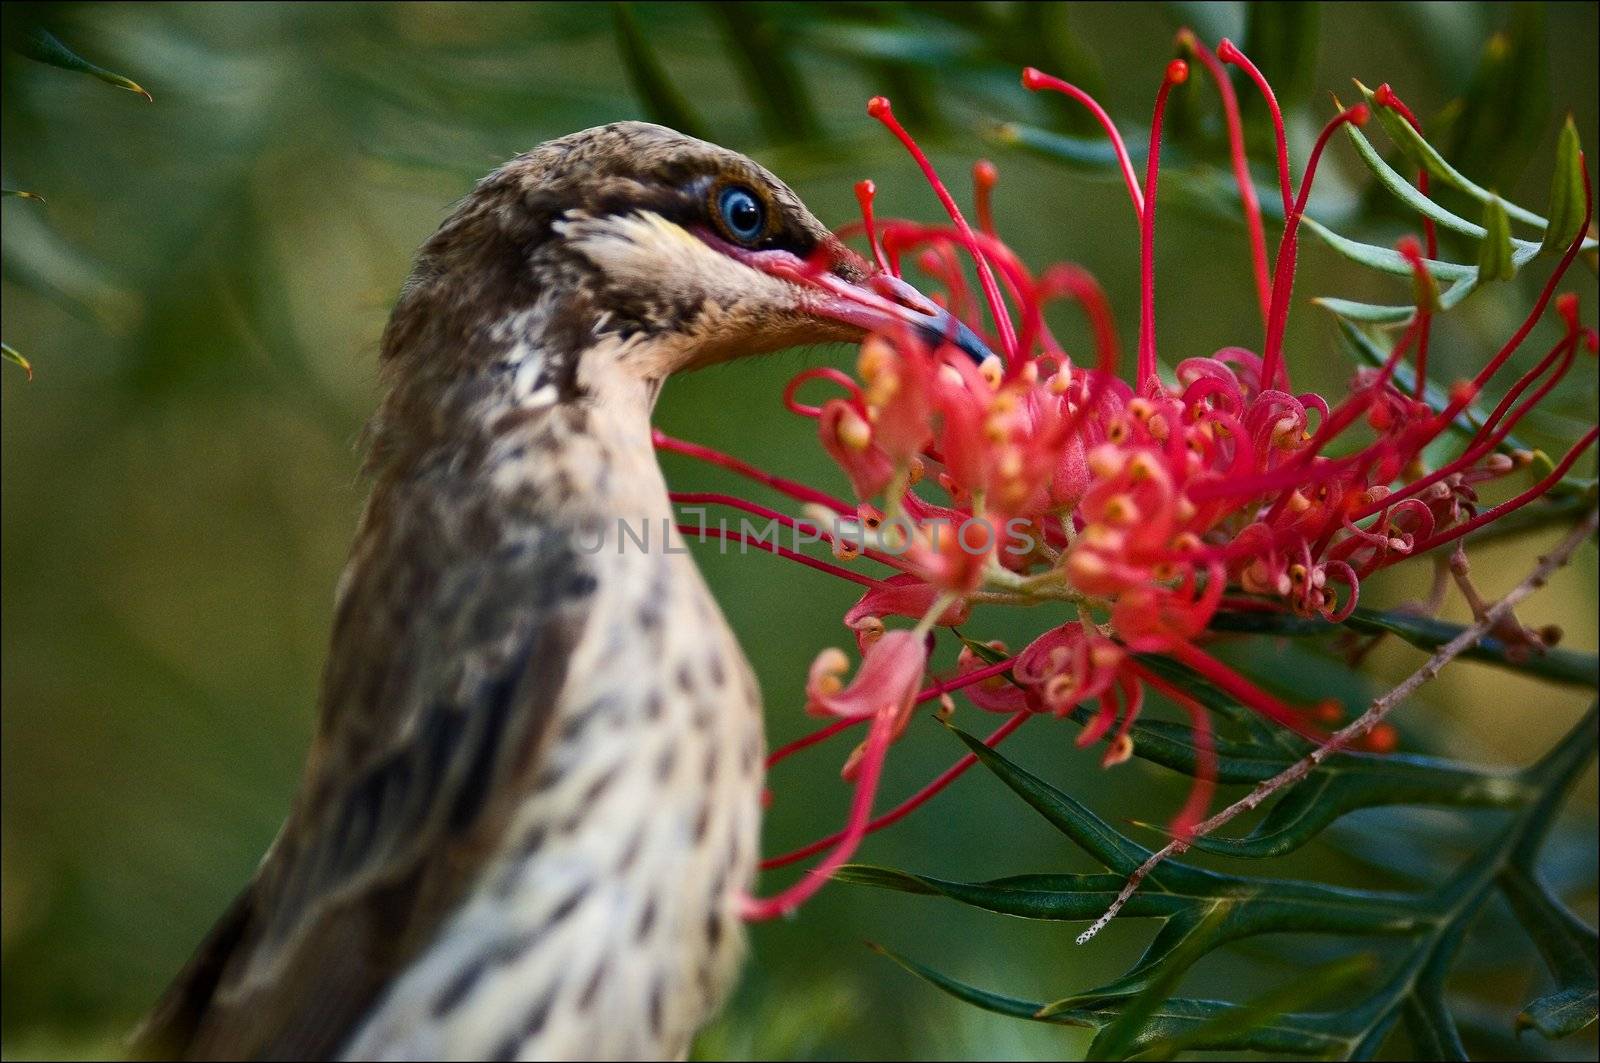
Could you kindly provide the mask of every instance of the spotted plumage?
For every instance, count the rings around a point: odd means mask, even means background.
[[[386,395],[369,431],[370,498],[338,590],[318,724],[297,798],[257,873],[152,1014],[137,1040],[140,1052],[194,1058],[655,1058],[679,1056],[734,982],[742,948],[737,906],[755,871],[763,742],[758,692],[748,664],[671,524],[672,511],[650,440],[649,416],[663,379],[674,372],[781,346],[861,335],[862,319],[764,264],[825,255],[834,281],[858,285],[867,274],[779,180],[742,156],[655,126],[624,122],[549,142],[488,176],[425,245],[386,330],[382,357]],[[716,214],[720,189],[749,190],[766,212],[757,238],[734,242]],[[628,527],[657,536],[647,549],[624,536]]]

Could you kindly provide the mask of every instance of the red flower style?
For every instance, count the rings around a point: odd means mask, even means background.
[[[1180,362],[1165,380],[1157,362],[1154,247],[1162,120],[1169,91],[1190,75],[1183,59],[1169,63],[1156,99],[1146,171],[1141,180],[1110,116],[1077,87],[1030,68],[1021,79],[1029,90],[1059,92],[1087,108],[1110,137],[1138,224],[1141,277],[1140,327],[1132,382],[1118,378],[1119,344],[1102,290],[1080,267],[1059,263],[1035,274],[996,236],[990,205],[998,174],[987,161],[975,166],[976,230],[882,97],[867,107],[910,151],[951,219],[944,227],[874,217],[870,181],[858,186],[864,222],[840,235],[864,235],[878,269],[873,297],[946,312],[996,352],[977,365],[956,343],[930,344],[908,328],[863,343],[855,377],[829,368],[803,371],[783,396],[790,410],[816,419],[821,443],[852,484],[854,503],[764,473],[729,457],[661,437],[661,444],[736,470],[863,534],[855,546],[827,536],[839,560],[869,559],[893,570],[883,579],[774,548],[867,588],[845,619],[865,657],[852,683],[842,684],[848,658],[835,649],[819,657],[807,685],[807,710],[839,718],[825,730],[773,753],[772,763],[863,720],[872,725],[846,770],[858,789],[844,832],[766,863],[776,867],[829,848],[831,854],[792,889],[750,909],[756,917],[789,910],[816,889],[868,831],[897,820],[971,765],[969,756],[891,813],[871,820],[872,797],[885,753],[916,705],[961,690],[979,708],[1009,716],[989,742],[996,743],[1031,715],[1062,715],[1094,702],[1078,744],[1107,741],[1107,767],[1131,755],[1130,730],[1152,685],[1190,716],[1201,761],[1196,788],[1170,827],[1181,836],[1203,817],[1211,790],[1209,722],[1200,706],[1139,661],[1144,653],[1171,657],[1262,715],[1315,741],[1337,706],[1292,707],[1273,697],[1205,651],[1209,624],[1231,588],[1252,604],[1340,622],[1356,607],[1362,581],[1392,564],[1436,550],[1536,500],[1557,484],[1597,437],[1593,427],[1531,487],[1486,508],[1479,489],[1531,466],[1535,456],[1506,448],[1514,428],[1569,371],[1581,347],[1595,351],[1596,333],[1581,323],[1576,297],[1554,292],[1585,241],[1590,209],[1525,320],[1471,379],[1452,385],[1439,409],[1423,399],[1433,309],[1428,262],[1438,254],[1432,220],[1396,253],[1417,279],[1418,307],[1380,368],[1361,370],[1338,401],[1294,389],[1283,345],[1302,220],[1320,158],[1336,130],[1368,121],[1365,104],[1341,110],[1320,133],[1295,186],[1279,109],[1265,78],[1228,40],[1212,51],[1186,31],[1178,44],[1207,71],[1221,98],[1250,246],[1263,338],[1260,353],[1236,346]],[[1078,618],[1045,632],[1013,658],[963,649],[954,678],[921,690],[931,628],[965,623],[976,608],[1066,602]],[[1238,66],[1263,96],[1274,125],[1285,226],[1272,259],[1245,159],[1238,106],[1224,66]],[[1563,337],[1509,388],[1486,418],[1465,416],[1554,301]],[[1041,308],[1061,298],[1080,306],[1095,337],[1091,359],[1075,359],[1052,335]],[[926,300],[901,279],[902,262],[912,262],[943,289]],[[1442,439],[1466,423],[1471,432],[1452,458],[1429,468]],[[1416,121],[1387,85],[1371,98],[1415,125]],[[1398,386],[1395,370],[1409,357],[1418,383],[1412,395]],[[725,496],[684,496],[771,515],[771,510]],[[816,407],[798,397],[819,383],[839,390]],[[825,261],[794,274],[823,287]],[[916,618],[916,630],[886,629],[885,617]],[[974,266],[979,291],[968,288],[962,261]]]

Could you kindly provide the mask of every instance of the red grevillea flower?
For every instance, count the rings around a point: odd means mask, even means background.
[[[1290,706],[1206,652],[1209,624],[1228,593],[1258,607],[1341,621],[1356,607],[1362,581],[1389,566],[1448,545],[1542,496],[1597,439],[1593,427],[1531,487],[1485,508],[1479,490],[1529,467],[1534,455],[1507,450],[1510,433],[1597,341],[1580,319],[1577,299],[1555,289],[1583,244],[1588,215],[1523,322],[1437,410],[1422,399],[1433,304],[1424,298],[1379,368],[1357,372],[1347,393],[1331,398],[1295,389],[1283,346],[1302,220],[1320,159],[1336,130],[1368,121],[1366,105],[1339,110],[1320,133],[1295,184],[1280,114],[1269,84],[1245,55],[1224,39],[1213,52],[1185,30],[1178,44],[1205,69],[1221,98],[1250,247],[1261,326],[1259,348],[1234,346],[1160,370],[1154,259],[1162,121],[1169,92],[1191,73],[1185,60],[1170,62],[1156,94],[1147,164],[1141,179],[1110,116],[1080,89],[1032,68],[1022,74],[1025,88],[1062,94],[1091,111],[1111,141],[1136,219],[1141,282],[1139,332],[1131,380],[1119,377],[1119,344],[1104,294],[1083,269],[1066,262],[1033,272],[996,235],[990,205],[998,174],[987,161],[975,166],[976,230],[882,97],[867,108],[912,154],[950,218],[948,226],[875,218],[870,181],[858,186],[866,238],[884,299],[921,300],[900,278],[909,261],[941,288],[931,299],[996,352],[978,364],[953,343],[931,345],[909,330],[864,342],[854,376],[822,368],[799,373],[783,396],[792,412],[815,418],[821,444],[842,469],[856,497],[850,501],[771,476],[726,456],[658,436],[659,444],[732,468],[800,502],[837,560],[874,562],[889,573],[872,576],[779,547],[773,549],[867,588],[845,619],[865,657],[851,683],[843,650],[819,655],[806,688],[808,711],[837,718],[828,728],[773,753],[774,762],[862,721],[871,725],[845,770],[857,791],[843,832],[766,863],[776,867],[827,849],[829,855],[792,889],[750,907],[752,918],[788,911],[812,893],[868,831],[895,821],[972,764],[969,756],[888,815],[870,817],[884,756],[916,705],[961,691],[978,708],[1007,715],[992,744],[1033,714],[1059,716],[1090,706],[1078,744],[1106,743],[1106,767],[1132,754],[1130,731],[1152,686],[1178,705],[1194,723],[1198,784],[1170,827],[1182,837],[1204,816],[1214,775],[1209,721],[1190,697],[1139,661],[1145,653],[1171,657],[1263,716],[1316,742],[1337,705]],[[1062,602],[1078,614],[1010,657],[1002,646],[963,649],[955,677],[922,689],[932,632],[996,606]],[[1237,102],[1224,65],[1238,66],[1261,94],[1272,117],[1285,226],[1271,257],[1244,153]],[[1428,456],[1497,377],[1553,302],[1562,338],[1520,378],[1450,457],[1430,467]],[[1086,358],[1064,349],[1047,327],[1042,307],[1063,298],[1082,309],[1095,341]],[[1426,296],[1437,240],[1427,220],[1422,244],[1407,238],[1396,249]],[[783,515],[726,495],[681,497],[777,518]],[[1396,386],[1396,368],[1410,358],[1418,383],[1412,394]],[[1372,100],[1416,122],[1387,85]],[[817,406],[800,398],[820,386],[836,389]],[[916,619],[912,630],[887,627],[896,616]],[[799,278],[826,284],[820,263]],[[1393,745],[1389,732],[1374,734],[1377,748]]]

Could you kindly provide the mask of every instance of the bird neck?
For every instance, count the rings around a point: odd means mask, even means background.
[[[670,504],[650,438],[650,418],[662,381],[635,372],[638,350],[613,339],[600,339],[581,351],[563,350],[542,335],[513,332],[496,354],[449,362],[448,369],[412,358],[391,367],[391,388],[369,430],[369,469],[379,493],[389,486],[425,484],[455,492],[466,485],[507,502],[516,510],[563,522],[592,522],[596,517],[655,521],[670,515]]]

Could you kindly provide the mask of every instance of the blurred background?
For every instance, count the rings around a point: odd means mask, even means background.
[[[249,874],[283,818],[309,736],[333,589],[363,496],[356,440],[375,401],[376,339],[414,251],[477,177],[538,141],[610,120],[653,117],[750,153],[781,175],[831,225],[854,217],[853,181],[874,177],[883,213],[935,219],[938,206],[897,145],[863,114],[868,96],[886,93],[963,197],[973,160],[999,163],[998,227],[1031,264],[1071,258],[1100,276],[1130,337],[1137,313],[1135,227],[1101,145],[1060,101],[1028,99],[1016,71],[1032,63],[1091,88],[1138,141],[1179,26],[1244,42],[1289,105],[1297,161],[1352,79],[1393,83],[1460,169],[1518,202],[1543,209],[1560,116],[1571,111],[1586,147],[1597,139],[1595,4],[957,4],[5,5],[1,70],[4,185],[45,199],[4,198],[4,339],[35,371],[1,365],[3,505],[3,1038],[6,1057],[110,1053]],[[696,1048],[702,1057],[1049,1058],[1082,1054],[1084,1034],[991,1016],[946,999],[862,947],[877,940],[971,982],[1043,1000],[1108,980],[1149,940],[1150,926],[1121,920],[1086,949],[1071,944],[1078,926],[1018,922],[939,902],[832,885],[789,922],[755,928],[753,958],[734,1005]],[[1210,86],[1198,76],[1176,101],[1158,257],[1163,361],[1258,341],[1252,290]],[[820,648],[848,642],[839,621],[852,589],[763,554],[720,556],[714,544],[697,552],[762,679],[773,744],[803,733],[803,671]],[[975,772],[917,815],[866,843],[862,859],[957,878],[1095,868],[991,778]],[[671,382],[658,409],[661,427],[830,488],[843,486],[805,422],[782,411],[781,384],[803,365],[852,362],[841,347],[785,354]],[[1580,716],[1590,695],[1459,663],[1398,716],[1407,748],[1508,766],[1531,761]],[[1011,754],[1115,822],[1170,817],[1187,783],[1138,760],[1106,773],[1069,727],[1039,724],[1015,738]],[[1270,871],[1342,883],[1387,881],[1340,842],[1378,847],[1422,877],[1475,827],[1471,815],[1398,811],[1357,817]],[[1492,907],[1458,969],[1458,1017],[1472,1047],[1505,1047],[1511,1017],[1541,978],[1532,950]],[[1303,252],[1288,350],[1300,383],[1336,391],[1352,369],[1312,294],[1407,301],[1407,285],[1366,273],[1312,241]],[[1421,663],[1417,651],[1386,645],[1352,678],[1328,648],[1302,643],[1256,646],[1240,663],[1270,686],[1361,701]],[[837,827],[849,796],[836,775],[846,749],[823,746],[777,769],[764,847],[781,852]],[[1435,341],[1441,379],[1475,366],[1515,327],[1548,266],[1541,263],[1440,321]],[[1337,141],[1321,174],[1312,212],[1349,234],[1386,244],[1410,228]],[[1282,981],[1321,945],[1269,939],[1209,957],[1194,975],[1218,996]],[[1593,925],[1595,792],[1591,773],[1551,849],[1550,880]],[[1522,615],[1532,624],[1559,623],[1578,649],[1596,645],[1595,552],[1590,545]],[[885,801],[914,789],[960,752],[949,734],[921,719],[891,759]],[[1595,416],[1591,360],[1526,433],[1555,453]],[[1507,590],[1558,533],[1553,529],[1473,553],[1485,589]],[[19,54],[39,26],[86,60],[137,81],[154,99]],[[1054,620],[1028,615],[973,621],[968,634],[1022,641]],[[1420,596],[1426,574],[1397,571],[1363,588],[1377,604]],[[1530,1035],[1504,1051],[1593,1059],[1593,1032],[1552,1046]],[[710,490],[729,483],[710,469],[668,460],[673,484]],[[1571,284],[1594,306],[1594,272],[1579,267]],[[1243,93],[1256,143],[1263,134],[1252,94]],[[1057,324],[1070,345],[1082,335],[1069,315]]]

